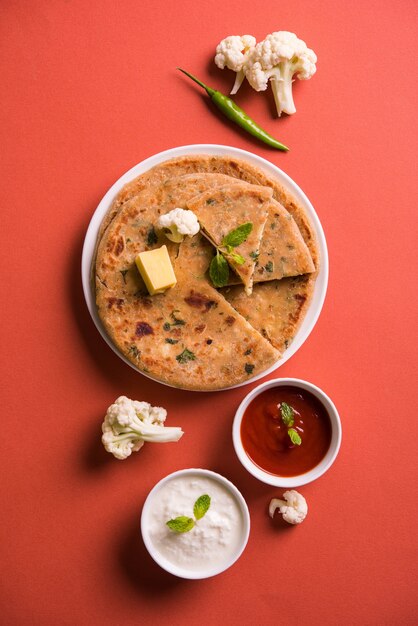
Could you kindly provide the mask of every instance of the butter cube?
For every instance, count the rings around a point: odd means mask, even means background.
[[[159,248],[152,250],[143,252],[138,255],[135,260],[138,270],[145,283],[150,295],[154,295],[163,292],[169,288],[174,286],[177,282],[169,255],[165,244]]]

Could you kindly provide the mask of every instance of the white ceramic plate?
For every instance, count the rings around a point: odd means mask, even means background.
[[[91,270],[95,247],[100,225],[112,203],[114,198],[126,183],[155,166],[169,159],[195,154],[205,154],[236,157],[262,169],[268,175],[277,179],[298,201],[304,208],[311,221],[317,236],[321,260],[320,272],[316,281],[313,297],[308,311],[302,324],[289,347],[276,364],[260,374],[244,382],[228,388],[239,387],[256,381],[269,374],[282,365],[295,354],[309,336],[317,321],[322,308],[326,293],[328,280],[328,254],[325,236],[320,221],[309,199],[293,180],[279,168],[268,161],[252,153],[233,147],[214,144],[196,144],[170,149],[159,153],[137,164],[117,180],[104,196],[94,213],[86,233],[82,255],[82,281],[84,294],[88,309],[96,326],[103,338],[119,357],[135,370],[139,371],[113,344],[104,329],[98,316],[95,301],[95,297],[90,280]],[[139,372],[149,378],[156,380],[152,376]]]

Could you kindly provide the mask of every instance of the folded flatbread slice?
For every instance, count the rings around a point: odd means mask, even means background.
[[[235,286],[227,287],[221,290],[222,294],[234,308],[238,312],[265,338],[282,354],[289,346],[302,323],[310,304],[315,281],[315,277],[312,273],[299,276],[255,284],[251,296],[246,296],[241,286]]]
[[[281,355],[288,348],[301,325],[309,308],[311,301],[316,278],[316,273],[253,284],[253,293],[247,297],[242,285],[231,285],[218,291],[246,321],[276,348]],[[212,247],[209,241],[200,233],[192,239],[188,238],[180,245],[179,254],[176,260],[176,274],[180,268],[187,268],[188,275],[197,279],[203,279],[213,254]]]
[[[315,267],[311,255],[295,221],[289,212],[276,200],[272,199],[268,205],[268,215],[258,256],[254,277],[254,282],[278,279],[315,272]]]
[[[244,285],[246,294],[250,295],[252,291],[255,265],[260,247],[262,236],[268,213],[266,206],[272,196],[272,190],[264,187],[235,182],[208,191],[189,201],[186,206],[194,212],[199,220],[203,233],[221,252]],[[247,230],[244,238],[236,235]],[[245,224],[249,226],[246,230]]]

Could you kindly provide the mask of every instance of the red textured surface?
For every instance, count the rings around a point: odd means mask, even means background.
[[[416,623],[416,494],[415,483],[417,428],[416,219],[417,84],[414,65],[417,35],[417,4],[412,0],[339,3],[329,0],[284,3],[163,1],[4,0],[0,25],[1,137],[2,400],[0,605],[2,623],[8,626],[124,624],[248,624],[371,625]],[[85,308],[80,283],[80,257],[84,233],[99,199],[120,174],[144,158],[173,146],[200,142],[227,144],[253,151],[283,168],[303,189],[314,204],[326,232],[330,255],[330,284],[323,312],[309,340],[275,375],[303,377],[322,387],[336,403],[343,421],[343,445],[334,467],[318,481],[301,490],[310,505],[309,517],[300,528],[285,528],[271,522],[266,511],[269,499],[280,492],[249,477],[234,456],[231,439],[231,418],[246,389],[203,395],[167,389],[134,373],[101,340]],[[165,473],[194,465],[217,470],[235,482],[248,501],[253,526],[247,551],[235,566],[217,578],[193,582],[178,580],[159,570],[146,553],[139,535],[139,514],[148,491]],[[243,88],[236,99],[261,125],[292,148],[288,155],[269,150],[219,117],[194,85],[174,70],[179,64],[225,92],[233,82],[232,73],[219,71],[211,61],[217,42],[229,34],[253,33],[258,39],[275,29],[293,30],[313,47],[319,56],[318,72],[311,81],[295,84],[296,116],[274,120],[272,97]],[[148,446],[125,462],[118,462],[100,448],[100,425],[106,407],[120,394],[167,406],[170,425],[181,424],[186,433],[178,444]]]

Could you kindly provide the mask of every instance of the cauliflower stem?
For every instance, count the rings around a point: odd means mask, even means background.
[[[162,427],[157,425],[147,424],[137,419],[131,422],[130,426],[125,429],[118,429],[119,433],[118,435],[112,437],[112,442],[133,441],[140,439],[145,442],[158,442],[162,443],[166,442],[177,441],[179,437],[179,428],[175,427]]]
[[[179,440],[184,433],[180,427],[165,427],[164,423],[167,414],[166,410],[160,407],[153,407],[146,402],[133,401],[124,396],[120,396],[108,409],[102,427],[102,442],[106,450],[111,453],[118,459],[122,460],[127,458],[134,451],[138,450],[147,442],[165,443]]]
[[[245,78],[245,73],[243,69],[242,69],[238,71],[236,75],[234,84],[232,89],[230,93],[231,95],[235,95],[238,91],[242,84]]]
[[[290,61],[282,61],[276,66],[271,75],[270,82],[276,106],[277,111],[279,118],[283,112],[284,113],[291,115],[295,113],[296,109],[293,98],[292,86],[293,82],[293,76],[297,68],[297,59]]]

